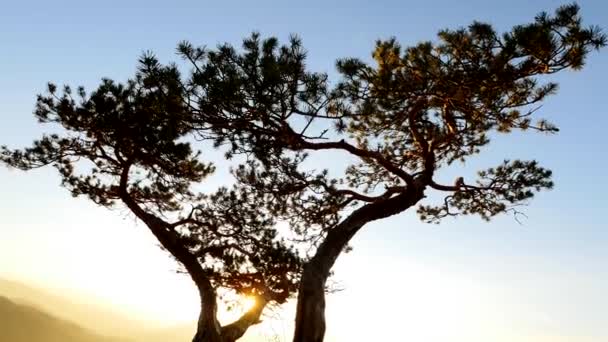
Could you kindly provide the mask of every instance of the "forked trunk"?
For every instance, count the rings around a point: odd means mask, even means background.
[[[242,314],[240,318],[229,324],[224,326],[220,325],[216,318],[217,316],[216,301],[212,301],[202,304],[196,334],[192,341],[195,342],[234,342],[238,340],[245,334],[249,327],[260,322],[260,318],[267,303],[267,299],[260,297],[256,297],[255,304],[246,312]]]
[[[198,289],[201,302],[201,309],[197,326],[197,330],[192,342],[233,342],[240,338],[252,324],[256,324],[266,304],[266,300],[260,301],[256,307],[244,314],[242,318],[227,326],[222,328],[217,319],[217,296],[210,280],[198,261],[197,256],[193,254],[183,245],[179,241],[179,235],[173,230],[172,225],[160,218],[145,211],[131,196],[128,191],[129,164],[122,170],[119,189],[121,199],[138,218],[143,221],[162,246],[170,252],[185,268]]]

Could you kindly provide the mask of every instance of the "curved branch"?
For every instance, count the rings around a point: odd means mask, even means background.
[[[231,323],[221,328],[221,333],[224,341],[230,342],[235,341],[244,335],[248,328],[252,326],[261,322],[260,318],[263,311],[267,303],[267,301],[264,297],[260,296],[255,297],[255,304],[238,319]]]
[[[380,153],[359,148],[352,145],[342,140],[335,142],[317,142],[315,143],[307,141],[298,136],[295,141],[291,146],[297,149],[322,150],[329,149],[338,149],[346,151],[363,159],[372,159],[376,161],[388,171],[394,174],[405,181],[408,186],[413,186],[414,182],[413,176],[398,167],[389,161]]]
[[[453,186],[444,185],[436,183],[434,180],[431,180],[428,185],[432,188],[436,190],[453,192],[463,190],[488,190],[492,188],[490,187],[482,187],[470,185],[463,182]]]
[[[320,185],[326,191],[331,194],[336,195],[340,195],[349,196],[349,199],[353,200],[357,200],[370,203],[379,200],[390,198],[392,194],[403,192],[407,190],[407,186],[399,186],[387,187],[385,191],[382,194],[374,196],[366,195],[351,189],[336,189],[324,182],[317,180],[308,181],[309,183]],[[307,181],[304,178],[303,181]]]
[[[333,193],[347,195],[351,197],[351,198],[355,200],[359,200],[365,202],[376,202],[374,201],[390,198],[394,194],[406,191],[407,187],[401,186],[391,187],[387,188],[385,192],[381,194],[376,196],[372,196],[364,195],[352,190],[347,189],[337,190]]]

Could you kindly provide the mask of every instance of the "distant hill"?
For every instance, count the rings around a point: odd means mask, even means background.
[[[127,337],[136,336],[146,329],[144,323],[129,318],[125,315],[116,311],[92,303],[94,299],[88,302],[78,297],[73,293],[65,294],[57,294],[57,291],[53,292],[25,284],[21,282],[0,278],[0,296],[3,296],[18,304],[36,308],[62,320],[74,322],[86,329],[100,335],[109,336]],[[5,340],[0,340],[0,342],[5,342]]]
[[[24,311],[37,312],[55,321],[70,324],[86,334],[91,334],[96,340],[79,339],[74,341],[83,342],[96,341],[111,342],[119,341],[148,342],[186,342],[191,341],[195,331],[196,323],[164,327],[159,327],[158,323],[152,324],[148,322],[136,321],[117,311],[94,304],[94,298],[88,303],[76,297],[73,293],[65,294],[39,288],[22,282],[0,278],[0,295],[3,315],[9,309],[23,314]],[[32,320],[30,316],[20,316],[20,321],[16,318],[10,322],[11,329],[18,331],[37,331],[44,332],[44,328],[37,327],[37,320]],[[36,342],[47,342],[47,339],[37,340],[23,340],[8,338],[8,333],[3,332],[5,324],[9,324],[0,314],[0,342],[19,342],[23,341]],[[100,336],[115,336],[115,339],[103,339],[99,340]],[[72,340],[64,340],[68,342]]]
[[[95,298],[88,298],[72,293],[62,293],[58,291],[50,291],[16,281],[0,278],[0,342],[186,342],[191,341],[196,329],[196,320],[191,323],[164,327],[157,322],[137,321],[114,309],[103,307],[95,303]],[[250,334],[242,339],[243,342],[252,341],[267,341],[268,339],[254,334]]]
[[[5,342],[130,342],[126,339],[106,338],[89,331],[71,322],[57,318],[37,308],[26,305],[15,303],[7,298],[0,296],[0,341]]]

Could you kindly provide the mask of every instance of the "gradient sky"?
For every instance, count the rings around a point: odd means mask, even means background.
[[[494,165],[506,157],[534,158],[555,171],[556,189],[539,195],[526,209],[527,217],[520,226],[511,216],[500,217],[488,223],[475,218],[450,219],[437,226],[420,223],[412,212],[368,225],[354,240],[354,251],[338,260],[335,278],[345,290],[331,296],[328,305],[328,341],[384,340],[425,342],[546,341],[600,342],[608,340],[608,234],[606,219],[608,184],[604,170],[608,167],[606,98],[607,52],[591,54],[586,69],[556,76],[561,91],[547,100],[540,113],[561,127],[559,135],[516,135],[498,138],[483,156],[442,174],[446,182],[470,170]],[[562,1],[543,0],[487,1],[478,0],[374,1],[117,1],[20,1],[4,3],[0,12],[0,143],[15,147],[25,146],[42,132],[31,114],[36,96],[49,81],[94,87],[102,76],[122,80],[132,75],[139,55],[145,50],[153,50],[163,62],[178,60],[174,53],[177,42],[184,39],[210,46],[226,41],[236,44],[253,30],[285,39],[290,32],[300,34],[309,53],[309,68],[332,75],[335,58],[353,56],[368,59],[375,39],[396,36],[404,46],[433,38],[438,30],[466,25],[473,20],[489,21],[501,31],[531,20],[538,11],[555,9]],[[84,200],[69,197],[51,168],[25,174],[0,167],[0,276],[96,296],[139,317],[171,323],[195,319],[198,299],[187,277],[176,275],[173,261],[157,248],[152,236],[123,209],[105,210]],[[608,3],[601,0],[579,1],[585,22],[608,28]],[[287,309],[272,327],[259,328],[287,337],[293,317]],[[209,180],[211,185],[222,182],[222,172]]]

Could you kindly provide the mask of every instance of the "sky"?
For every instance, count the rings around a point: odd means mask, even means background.
[[[412,211],[367,225],[353,241],[354,251],[338,259],[335,280],[343,290],[329,296],[327,341],[401,340],[427,342],[450,341],[551,341],[598,342],[608,340],[608,235],[605,212],[608,206],[605,170],[608,166],[604,80],[608,73],[608,56],[604,53],[592,53],[584,70],[556,75],[561,90],[547,100],[539,113],[562,128],[557,135],[516,134],[497,138],[483,156],[443,173],[445,182],[479,168],[495,165],[505,158],[536,159],[554,171],[556,188],[535,198],[525,210],[527,217],[519,224],[510,216],[501,216],[488,223],[476,218],[459,218],[432,225],[421,223]],[[378,1],[115,1],[20,1],[5,3],[0,12],[0,144],[23,148],[44,131],[32,117],[36,94],[44,91],[47,81],[94,87],[103,76],[123,81],[134,73],[137,58],[146,50],[154,51],[163,62],[178,61],[174,48],[181,39],[210,47],[222,42],[237,44],[252,31],[285,39],[293,32],[301,36],[308,53],[309,69],[335,75],[334,61],[342,57],[369,58],[375,39],[394,36],[405,46],[434,38],[438,29],[462,27],[475,20],[490,22],[500,31],[530,21],[539,11],[553,11],[562,1],[537,0],[491,1],[474,0]],[[196,319],[198,298],[188,278],[175,272],[175,262],[159,249],[151,234],[124,209],[108,210],[66,193],[52,168],[24,173],[0,167],[0,276],[96,297],[103,305],[114,306],[137,317],[171,324]],[[608,28],[608,3],[601,0],[580,1],[584,22]],[[293,308],[288,305],[275,323],[259,326],[288,340]],[[212,185],[223,182],[226,172],[221,171],[207,181]]]

